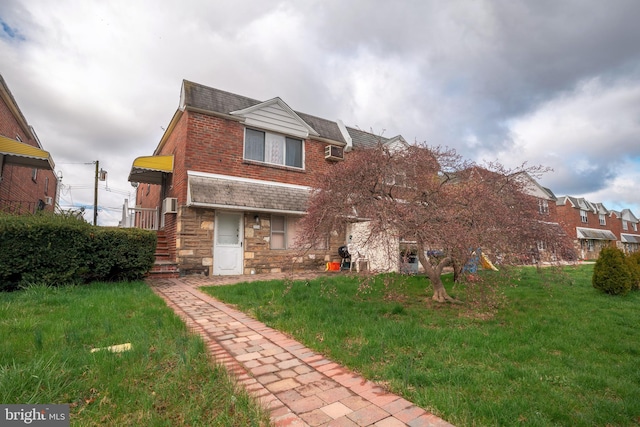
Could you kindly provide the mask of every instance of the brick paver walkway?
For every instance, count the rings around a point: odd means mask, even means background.
[[[266,280],[286,277],[283,275],[164,279],[150,281],[151,288],[186,322],[187,326],[202,336],[217,363],[223,364],[239,382],[269,410],[273,424],[278,427],[291,426],[342,426],[346,427],[365,426],[387,427],[402,426],[452,426],[446,422],[396,395],[388,393],[381,387],[359,376],[309,349],[287,336],[199,291],[198,286],[225,284],[251,280]]]

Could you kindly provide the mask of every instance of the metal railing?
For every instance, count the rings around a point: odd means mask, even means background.
[[[120,226],[126,228],[139,228],[149,230],[158,230],[159,226],[159,221],[158,208],[147,208],[133,207],[135,208],[128,207],[128,203],[126,200],[123,209],[122,221],[120,222]]]

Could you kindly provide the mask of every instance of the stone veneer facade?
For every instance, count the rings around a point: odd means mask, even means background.
[[[337,252],[337,248],[344,244],[345,238],[344,232],[332,234],[329,238],[328,249],[301,251],[296,249],[280,250],[270,249],[270,214],[261,212],[244,212],[243,274],[258,274],[280,272],[285,272],[292,269],[313,271],[324,270],[327,262],[339,262],[340,258]],[[178,226],[176,230],[176,259],[180,267],[181,274],[196,274],[213,275],[213,249],[215,210],[211,209],[180,207],[178,215]],[[254,219],[258,216],[258,222]]]

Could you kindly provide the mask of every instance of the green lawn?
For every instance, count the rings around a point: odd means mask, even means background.
[[[430,301],[427,281],[424,277],[382,276],[370,283],[360,284],[357,278],[342,275],[305,282],[257,282],[205,289],[214,297],[233,304],[271,326],[292,335],[309,347],[346,366],[458,426],[516,425],[533,426],[640,426],[640,292],[633,292],[624,297],[613,297],[597,292],[591,285],[592,265],[565,268],[568,278],[553,270],[520,269],[504,289],[505,302],[499,310],[492,312],[469,310],[468,305],[440,305]],[[445,282],[449,292],[463,300],[469,296],[462,285],[453,286],[450,275]],[[484,272],[491,281],[498,273]]]
[[[260,426],[269,424],[268,417],[244,391],[238,389],[222,367],[212,364],[204,344],[198,336],[188,333],[180,319],[142,282],[129,283],[95,283],[87,286],[52,288],[37,286],[22,291],[0,294],[0,402],[4,404],[38,404],[61,403],[70,404],[71,425],[163,426],[188,425],[236,426]],[[91,353],[90,349],[131,342],[132,350],[121,353],[102,351]]]

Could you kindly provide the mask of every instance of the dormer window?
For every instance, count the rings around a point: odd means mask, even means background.
[[[304,148],[302,140],[278,134],[246,128],[245,133],[244,159],[254,161],[283,166],[298,168],[303,168],[303,158]]]

